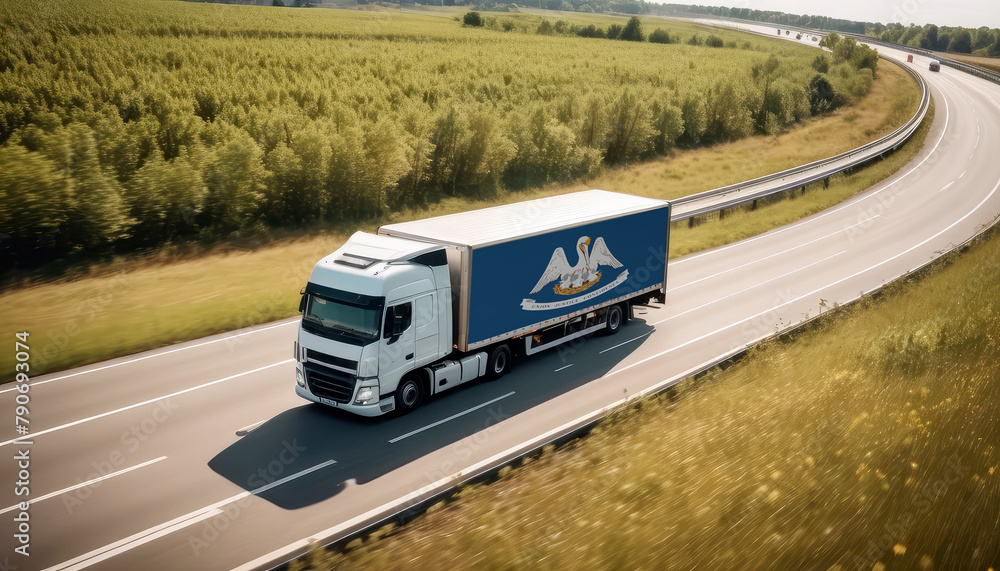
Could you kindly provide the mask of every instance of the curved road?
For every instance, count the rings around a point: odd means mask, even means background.
[[[669,382],[836,303],[850,301],[923,264],[993,222],[1000,210],[1000,87],[948,69],[930,74],[925,57],[914,57],[936,101],[936,115],[924,149],[916,159],[885,183],[818,215],[749,240],[672,261],[667,304],[646,310],[614,337],[596,338],[526,360],[501,382],[474,384],[442,395],[408,417],[368,420],[304,402],[293,394],[292,346],[297,321],[289,320],[35,379],[31,392],[32,446],[0,442],[0,517],[7,561],[21,569],[232,568],[364,519],[364,515],[431,488],[527,442],[538,441],[624,398]],[[30,449],[31,530],[30,559],[13,553],[16,467],[12,455]],[[8,387],[0,397],[0,417],[13,426],[13,395]]]

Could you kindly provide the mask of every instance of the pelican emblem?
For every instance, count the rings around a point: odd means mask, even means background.
[[[597,269],[602,265],[620,269],[623,265],[613,256],[602,237],[598,237],[594,241],[592,249],[588,252],[588,247],[591,243],[591,238],[587,236],[581,236],[577,242],[578,260],[576,265],[571,266],[562,247],[557,247],[554,251],[543,274],[531,292],[533,294],[542,290],[544,286],[554,281],[559,280],[552,290],[559,295],[574,295],[586,290],[599,282],[601,278],[601,272]]]

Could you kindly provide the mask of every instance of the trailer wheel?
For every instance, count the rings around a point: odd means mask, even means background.
[[[621,305],[613,305],[608,308],[606,315],[606,321],[604,333],[606,335],[614,335],[620,330],[624,321],[624,316]]]
[[[500,344],[493,349],[490,354],[487,367],[487,377],[491,380],[498,379],[506,374],[510,370],[512,362],[512,354],[510,348],[505,344]]]
[[[409,373],[401,381],[395,393],[396,409],[400,415],[406,414],[419,407],[423,400],[425,391],[423,381],[420,376],[414,373]]]

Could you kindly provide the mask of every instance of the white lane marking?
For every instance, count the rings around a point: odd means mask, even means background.
[[[449,417],[433,423],[424,427],[420,428],[390,440],[389,443],[395,443],[409,437],[440,425],[470,413],[496,402],[509,397],[516,393],[512,391],[502,396],[498,397],[462,412],[453,415]]]
[[[649,331],[641,335],[600,351],[599,354],[602,354],[627,344],[646,337],[652,333],[652,331]]]
[[[55,381],[66,379],[86,374],[100,371],[160,356],[166,355],[185,350],[199,347],[263,331],[292,324],[298,324],[297,318],[296,320],[269,326],[251,331],[240,333],[217,339],[196,344],[169,350],[154,354],[136,358],[74,373],[40,381],[31,381],[32,388]],[[0,394],[16,390],[16,388],[0,390]]]
[[[270,420],[273,416],[271,417],[246,426],[237,430],[235,435],[242,436]]]
[[[80,488],[89,486],[122,474],[136,470],[163,460],[167,458],[166,455],[158,458],[93,479],[37,498],[32,499],[28,502],[31,506],[42,501]],[[0,511],[1,515],[17,508],[19,504],[16,504]]]
[[[812,263],[775,277],[740,290],[693,308],[653,323],[651,325],[656,325],[684,315],[701,309],[729,298],[766,284],[788,276],[824,262],[848,252],[850,250],[845,250],[832,255]]]
[[[822,219],[850,207],[858,205],[867,200],[872,198],[902,181],[919,168],[931,157],[944,140],[950,123],[950,108],[947,97],[943,97],[946,112],[945,123],[938,140],[923,159],[911,169],[898,178],[871,192],[859,197],[851,199],[844,203],[826,210],[822,213],[811,217],[805,220],[773,230],[763,234],[732,244],[689,256],[670,262],[674,266],[702,257],[712,255],[732,248],[739,247],[763,239],[772,237],[776,235]]]
[[[159,397],[147,400],[93,416],[81,419],[55,427],[31,433],[31,436],[34,437],[61,430],[145,405],[154,403],[200,389],[247,375],[252,374],[277,366],[283,365],[294,361],[294,359],[288,359],[283,361],[264,366],[259,368],[234,375],[206,383]],[[14,439],[0,442],[0,447],[5,446],[14,442],[19,439]]]
[[[554,370],[554,372],[558,372],[573,366],[573,364],[569,364]]]
[[[46,571],[72,571],[88,567],[155,540],[169,534],[214,516],[224,513],[220,508],[250,496],[259,494],[290,481],[336,463],[334,459],[322,463],[253,490],[244,492],[150,528],[47,569]]]
[[[715,278],[727,273],[785,254],[831,237],[871,221],[881,216],[876,215],[826,235],[807,242],[802,243],[792,247],[758,259],[737,266],[731,267],[721,272],[682,284],[673,288],[668,289],[668,293],[674,291],[708,280]]]
[[[942,192],[948,189],[949,188],[957,182],[957,178],[956,181],[953,181],[949,183],[939,190],[938,192]]]
[[[696,338],[606,374],[602,378],[608,377],[630,369],[643,363],[660,357],[714,335],[772,312],[778,309],[819,293],[826,289],[837,285],[890,262],[922,246],[935,239],[959,224],[976,212],[1000,189],[1000,182],[999,180],[986,197],[975,207],[959,219],[937,233],[921,242],[903,251],[860,271],[821,287],[801,296],[775,306],[735,323],[725,326]]]

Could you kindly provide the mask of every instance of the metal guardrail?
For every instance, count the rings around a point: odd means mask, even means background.
[[[898,60],[882,55],[882,59],[896,64],[912,75],[921,87],[921,100],[916,112],[905,124],[886,136],[844,153],[759,178],[672,200],[674,207],[692,204],[730,194],[735,194],[732,199],[714,202],[701,208],[687,209],[670,217],[672,222],[685,220],[749,203],[755,200],[809,184],[875,159],[905,143],[921,124],[929,108],[930,94],[924,79],[909,66]],[[790,177],[796,177],[777,185],[769,184]],[[857,158],[842,162],[853,157]]]

